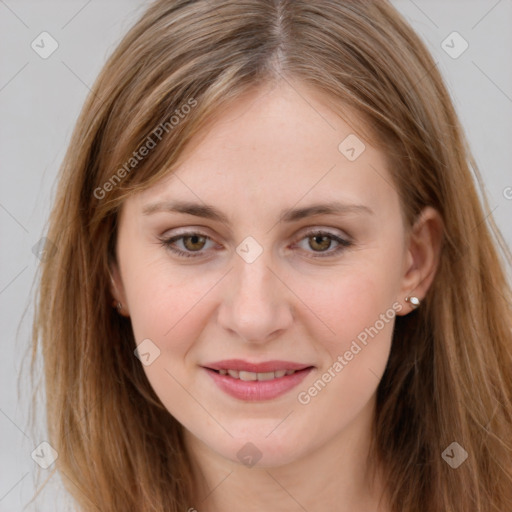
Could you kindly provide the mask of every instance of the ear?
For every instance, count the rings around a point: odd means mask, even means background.
[[[113,299],[113,305],[115,308],[117,304],[121,303],[121,308],[117,308],[117,312],[121,315],[126,317],[130,317],[123,284],[119,267],[116,261],[111,261],[109,265],[110,281],[110,291],[112,295]]]
[[[397,299],[403,306],[398,315],[407,315],[413,308],[409,303],[405,301],[405,297],[416,296],[422,301],[434,279],[439,264],[443,235],[443,221],[438,211],[431,207],[424,207],[417,220],[408,233],[401,286]]]

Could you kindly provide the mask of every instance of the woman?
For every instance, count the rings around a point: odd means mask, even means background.
[[[121,511],[319,510],[354,511],[512,511],[512,366],[510,292],[503,266],[512,260],[493,221],[480,204],[469,168],[477,169],[443,81],[424,45],[389,2],[293,1],[248,0],[232,2],[166,0],[153,3],[120,44],[103,69],[82,112],[63,165],[48,235],[58,251],[43,266],[34,335],[34,351],[42,344],[45,366],[49,441],[58,454],[56,467],[81,510]]]

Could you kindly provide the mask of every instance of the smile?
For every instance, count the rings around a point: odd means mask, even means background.
[[[215,370],[221,375],[228,375],[233,378],[238,379],[245,381],[265,381],[272,380],[278,378],[284,377],[286,375],[292,375],[297,370],[278,370],[274,372],[263,372],[259,373],[246,371],[242,371],[221,369],[222,370]]]
[[[314,366],[282,361],[270,361],[262,363],[251,363],[241,360],[231,360],[227,361],[221,361],[203,366],[203,368],[221,391],[234,398],[245,401],[261,401],[274,399],[288,392],[299,384],[314,368]]]

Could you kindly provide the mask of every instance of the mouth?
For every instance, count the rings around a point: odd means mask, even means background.
[[[246,401],[261,401],[273,399],[288,392],[296,386],[313,370],[314,366],[291,362],[281,361],[269,361],[261,363],[251,363],[240,360],[230,360],[210,363],[203,367],[220,389],[232,397]]]
[[[248,382],[249,381],[267,381],[281,378],[285,376],[292,375],[298,371],[302,371],[312,367],[308,367],[303,370],[279,370],[271,372],[255,372],[245,371],[230,369],[222,369],[218,370],[207,368],[219,374],[224,376],[228,375],[232,378],[237,379]]]

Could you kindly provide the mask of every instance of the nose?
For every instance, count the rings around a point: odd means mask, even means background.
[[[254,344],[263,344],[270,341],[284,332],[293,324],[293,294],[285,283],[285,279],[272,269],[270,259],[267,255],[269,251],[264,251],[259,257],[250,264],[236,254],[234,266],[224,281],[223,296],[218,313],[218,321],[221,327],[227,331],[238,340]]]

